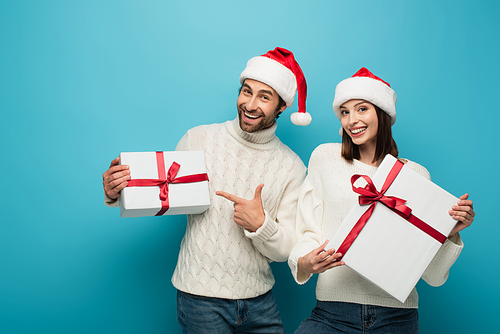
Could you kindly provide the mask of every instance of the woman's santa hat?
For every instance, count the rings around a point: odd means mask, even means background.
[[[397,98],[396,94],[389,84],[373,74],[367,69],[363,67],[351,77],[340,82],[335,89],[335,95],[333,103],[333,109],[337,117],[341,120],[340,106],[346,102],[353,99],[360,99],[365,100],[380,108],[391,117],[391,126],[396,122],[396,111],[395,106]]]
[[[305,103],[307,95],[307,87],[304,75],[300,67],[294,58],[292,52],[283,48],[278,47],[263,55],[252,58],[248,61],[245,69],[240,76],[240,82],[242,85],[245,79],[253,79],[268,85],[274,89],[285,102],[288,108],[293,104],[294,96],[298,91],[298,101],[299,111],[291,114],[291,121],[296,125],[306,126],[310,123],[312,118],[310,114],[304,110],[306,109]]]

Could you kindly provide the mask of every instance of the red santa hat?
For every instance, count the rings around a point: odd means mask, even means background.
[[[341,118],[340,107],[343,103],[353,99],[360,99],[365,100],[375,105],[381,109],[391,117],[391,126],[396,122],[396,111],[395,106],[397,98],[395,91],[391,88],[389,84],[373,74],[367,69],[363,67],[351,77],[340,82],[335,89],[335,95],[333,103],[333,109],[336,115],[340,119]]]
[[[292,52],[283,48],[278,47],[263,55],[251,58],[247,63],[245,70],[240,74],[240,82],[242,85],[245,79],[251,79],[259,81],[268,85],[274,89],[285,102],[288,108],[293,104],[295,94],[298,92],[298,103],[299,111],[291,114],[291,121],[296,125],[306,126],[310,123],[312,118],[310,114],[305,111],[306,107],[307,87],[304,75],[300,67],[294,58]]]

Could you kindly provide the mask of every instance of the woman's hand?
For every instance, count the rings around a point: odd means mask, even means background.
[[[448,237],[450,238],[460,231],[470,226],[474,219],[475,213],[473,210],[473,202],[470,200],[468,200],[469,194],[466,193],[460,197],[456,205],[453,206],[449,213],[453,218],[458,220],[458,222]]]
[[[329,240],[326,240],[324,244],[302,257],[300,257],[298,261],[298,265],[299,269],[306,273],[322,273],[329,269],[339,266],[344,265],[345,263],[337,260],[343,255],[337,252],[336,254],[334,249],[324,250]]]

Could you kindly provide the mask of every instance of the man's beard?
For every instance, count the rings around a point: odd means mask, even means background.
[[[276,114],[272,115],[266,117],[263,113],[256,114],[247,111],[248,114],[253,115],[260,115],[259,122],[253,123],[247,123],[244,121],[244,117],[243,113],[247,110],[244,107],[240,106],[238,107],[239,123],[240,127],[242,130],[250,133],[266,129],[270,127],[274,124],[276,118]]]

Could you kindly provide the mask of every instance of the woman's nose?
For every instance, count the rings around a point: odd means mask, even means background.
[[[350,114],[349,112],[349,124],[353,124],[357,123],[358,119],[357,115],[356,114],[351,112]]]

